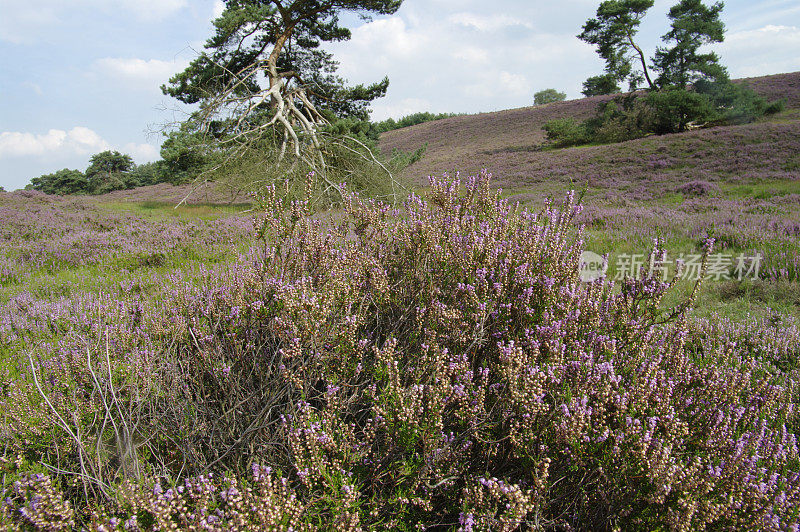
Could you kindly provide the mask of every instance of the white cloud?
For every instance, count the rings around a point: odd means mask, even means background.
[[[123,146],[121,150],[123,153],[131,155],[135,162],[138,164],[155,161],[160,158],[160,147],[149,144],[144,144],[128,143]]]
[[[354,29],[352,40],[346,44],[352,43],[357,47],[365,47],[371,49],[378,55],[395,58],[409,58],[425,51],[425,46],[428,40],[424,35],[409,29],[402,18],[394,16],[370,22]]]
[[[531,93],[531,86],[527,79],[524,75],[501,71],[499,77],[499,88],[500,92],[504,92],[512,96],[523,96]]]
[[[138,58],[103,58],[95,61],[94,68],[97,75],[108,78],[124,83],[133,88],[156,90],[174,74],[186,68],[188,61],[166,61],[155,59],[146,60]]]
[[[405,98],[393,104],[383,103],[380,99],[372,105],[373,111],[371,117],[373,121],[381,121],[390,118],[398,119],[404,116],[424,111],[432,112],[432,105],[428,100],[419,98]]]
[[[115,9],[120,5],[125,9],[133,13],[143,20],[162,20],[182,9],[188,5],[187,0],[88,0],[103,4],[108,7]]]
[[[489,62],[489,50],[470,45],[466,45],[461,48],[454,51],[453,56],[454,58],[459,59],[465,62],[481,65]]]
[[[474,13],[471,5],[450,17],[422,9],[401,11],[392,16],[376,20],[354,29],[352,40],[327,46],[341,64],[341,75],[354,83],[373,82],[388,74],[390,81],[387,97],[372,103],[375,120],[426,110],[461,112],[476,112],[525,106],[532,102],[533,93],[540,88],[554,87],[577,96],[581,83],[591,71],[585,64],[596,61],[593,49],[576,38],[574,33],[536,32],[515,11],[515,16],[492,14],[481,16]],[[415,101],[426,102],[426,106],[410,109],[406,103]]]
[[[52,28],[63,24],[79,10],[100,10],[105,13],[125,17],[132,14],[137,19],[148,22],[162,21],[188,6],[188,0],[27,0],[23,2],[16,0],[0,0],[0,39],[17,44],[32,43],[49,32]]]
[[[226,6],[222,0],[215,0],[212,10],[212,20],[217,18],[222,15],[223,11],[224,11]]]
[[[533,27],[529,23],[508,15],[502,14],[497,14],[489,16],[463,12],[454,14],[448,17],[448,21],[452,24],[469,28],[475,29],[482,32],[494,32],[516,26],[527,28]]]
[[[70,154],[84,155],[109,149],[110,145],[95,132],[89,128],[78,126],[68,131],[52,129],[45,134],[37,134],[18,132],[0,132],[0,158],[35,156],[44,156]]]
[[[760,28],[729,33],[725,41],[713,48],[721,55],[723,64],[727,65],[733,77],[746,77],[796,71],[800,69],[800,55],[785,52],[800,49],[800,28],[795,26],[773,25],[767,25]]]

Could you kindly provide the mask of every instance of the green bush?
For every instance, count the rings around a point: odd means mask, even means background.
[[[762,116],[774,114],[783,110],[785,104],[781,101],[769,102],[764,98],[758,95],[750,88],[745,85],[733,83],[726,78],[715,81],[700,80],[694,85],[697,92],[708,96],[713,103],[717,114],[716,120],[721,123],[732,124],[739,124],[751,122]]]
[[[684,131],[693,123],[701,124],[717,117],[716,112],[710,98],[704,94],[677,88],[671,88],[648,93],[645,97],[645,103],[653,112],[652,132],[658,134],[676,133]]]
[[[543,127],[548,138],[554,146],[561,147],[571,146],[583,144],[589,142],[590,138],[585,124],[577,121],[573,118],[564,118],[548,121]]]
[[[566,94],[551,88],[537,92],[534,96],[534,105],[541,105],[563,101],[566,99]]]
[[[441,113],[437,114],[428,112],[421,112],[405,116],[396,121],[391,118],[375,124],[379,132],[383,132],[412,126],[431,121],[435,121],[447,118],[455,117],[460,115],[453,113]]]
[[[51,174],[46,174],[32,179],[30,184],[25,188],[29,190],[37,190],[49,194],[59,195],[80,194],[86,194],[90,192],[90,186],[89,181],[83,173],[77,170],[71,170],[66,168]]]
[[[601,105],[599,114],[594,118],[587,121],[587,127],[593,142],[602,143],[608,143],[621,142],[645,136],[653,130],[653,110],[641,99],[632,95],[618,97],[611,101]]]

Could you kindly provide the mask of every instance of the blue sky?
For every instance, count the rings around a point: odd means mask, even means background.
[[[223,5],[217,0],[0,0],[0,185],[9,190],[23,187],[33,177],[65,168],[85,169],[90,155],[109,148],[130,154],[138,164],[157,159],[161,128],[182,118],[175,101],[162,96],[158,87],[187,64],[211,32],[210,21]],[[585,20],[594,14],[600,0],[562,0],[557,3],[535,0],[406,0],[397,14],[365,23],[356,17],[347,17],[354,34],[351,41],[329,46],[341,63],[340,73],[352,82],[371,82],[388,75],[391,83],[387,97],[372,104],[374,119],[395,118],[418,111],[475,113],[530,105],[535,91],[551,87],[566,91],[570,98],[580,97],[581,81],[602,71],[602,65],[592,48],[575,38]],[[800,4],[795,0],[729,0],[722,15],[728,29],[726,42],[715,47],[735,78],[800,70]],[[641,28],[640,41],[651,55],[667,27],[666,13],[675,0],[658,0]]]

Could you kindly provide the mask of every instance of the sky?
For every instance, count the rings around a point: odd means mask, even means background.
[[[8,191],[23,187],[34,177],[64,168],[85,169],[91,155],[110,148],[131,155],[138,164],[158,159],[163,130],[186,116],[176,101],[163,95],[159,88],[172,75],[184,69],[212,33],[211,22],[224,6],[219,0],[0,0],[0,185]],[[581,83],[588,77],[602,73],[603,64],[591,47],[575,38],[586,20],[594,15],[600,0],[405,0],[397,13],[367,22],[351,15],[342,18],[353,31],[352,40],[327,46],[340,63],[340,74],[352,83],[370,83],[390,76],[388,96],[373,103],[373,119],[397,118],[420,111],[468,113],[484,112],[532,105],[534,92],[553,87],[573,98],[580,97]],[[726,41],[714,47],[734,78],[800,71],[800,4],[795,0],[727,0],[722,16],[727,28]],[[650,57],[669,26],[666,14],[676,0],[657,0],[641,27],[639,41]]]

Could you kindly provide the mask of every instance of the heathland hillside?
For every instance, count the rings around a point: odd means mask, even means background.
[[[387,132],[381,137],[381,148],[386,154],[395,149],[409,151],[428,144],[424,157],[403,171],[403,175],[422,184],[429,174],[458,171],[470,173],[486,168],[492,172],[495,183],[507,187],[527,186],[542,181],[580,182],[616,190],[647,181],[648,187],[636,187],[637,195],[658,194],[666,189],[649,186],[654,182],[699,179],[710,181],[738,181],[747,176],[770,178],[789,177],[798,173],[800,142],[800,72],[738,80],[769,100],[784,100],[787,109],[778,115],[754,124],[708,128],[675,135],[655,136],[614,145],[590,146],[556,150],[542,150],[546,138],[542,126],[548,121],[559,118],[587,119],[595,113],[598,105],[611,97],[603,96],[489,113],[459,116]]]
[[[555,117],[589,118],[599,98],[448,119],[386,133],[382,148],[412,150],[427,142],[427,156],[404,172],[426,185],[395,206],[351,195],[335,215],[314,209],[313,178],[305,184],[308,196],[298,201],[269,188],[258,201],[224,188],[158,185],[100,196],[54,196],[34,191],[0,192],[0,530],[730,530],[786,531],[800,527],[800,243],[800,75],[784,75],[748,81],[769,99],[786,99],[786,110],[754,124],[700,130],[609,145],[559,149],[543,148],[542,123]],[[460,177],[420,178],[462,169]],[[191,191],[193,203],[174,208]]]
[[[621,276],[634,256],[645,256],[656,238],[666,247],[668,260],[674,266],[676,259],[696,255],[710,238],[714,240],[717,257],[733,272],[737,257],[760,257],[760,282],[746,283],[726,273],[703,289],[697,310],[704,314],[712,311],[740,318],[749,314],[769,314],[776,311],[799,315],[800,290],[796,287],[800,265],[800,72],[739,80],[770,101],[784,100],[785,111],[749,124],[703,128],[672,135],[652,136],[620,143],[557,149],[548,147],[542,125],[556,118],[586,119],[594,115],[599,104],[611,97],[597,97],[483,114],[459,116],[387,132],[380,139],[384,154],[396,149],[410,151],[427,144],[424,157],[403,171],[401,176],[424,187],[429,175],[455,174],[470,175],[485,169],[492,174],[492,186],[501,187],[506,197],[538,209],[546,198],[560,199],[570,189],[578,190],[585,208],[577,220],[586,226],[586,248],[609,257],[609,275]]]

